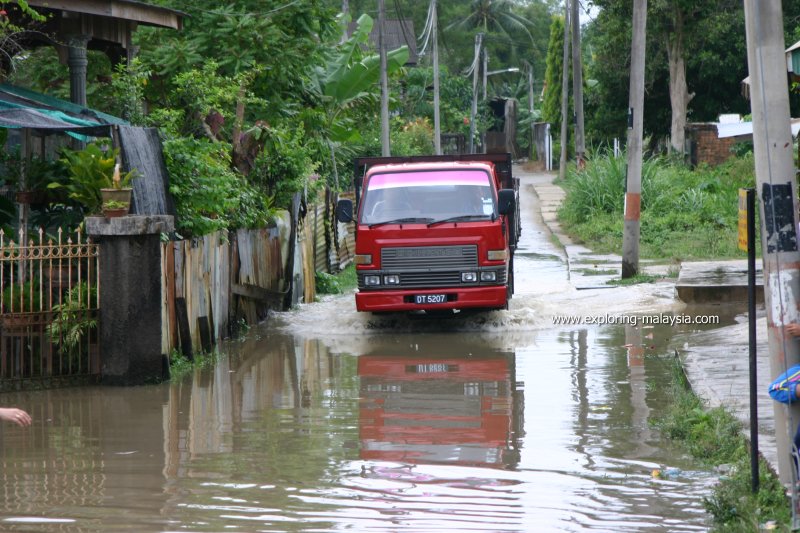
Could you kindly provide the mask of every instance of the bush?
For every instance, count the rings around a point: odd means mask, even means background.
[[[315,286],[317,294],[341,294],[342,290],[336,276],[325,272],[316,272],[315,277]]]
[[[176,226],[178,231],[185,236],[201,236],[224,228],[253,227],[262,227],[268,224],[272,217],[272,205],[270,199],[251,186],[239,173],[230,168],[230,145],[223,143],[214,143],[204,139],[181,137],[164,142],[165,161],[170,175],[170,191],[175,200],[177,216]]]
[[[273,198],[275,207],[287,209],[291,206],[292,198],[295,193],[307,191],[312,197],[322,185],[322,180],[311,180],[316,168],[311,158],[310,151],[305,145],[305,134],[301,124],[301,127],[275,126],[260,127],[255,133],[257,140],[263,143],[264,148],[256,158],[255,165],[249,176],[250,180]]]
[[[433,135],[434,133],[432,127],[427,118],[419,118],[400,125],[393,124],[393,130],[391,134],[391,140],[392,154],[399,156],[426,155],[434,153]]]

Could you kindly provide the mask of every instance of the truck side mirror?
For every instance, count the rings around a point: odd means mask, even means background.
[[[337,203],[335,210],[336,218],[339,222],[345,223],[350,223],[353,219],[353,204],[352,200],[348,199],[340,199]]]
[[[512,189],[502,189],[498,191],[498,212],[502,215],[509,215],[515,213],[516,203],[516,192]]]

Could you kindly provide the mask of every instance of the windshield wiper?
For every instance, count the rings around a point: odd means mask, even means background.
[[[435,220],[428,223],[428,227],[430,227],[437,224],[453,222],[469,220],[478,218],[479,219],[484,219],[489,217],[493,217],[493,215],[477,214],[470,215],[462,215],[445,218],[446,219]]]
[[[413,223],[415,222],[420,223],[428,223],[432,221],[432,218],[424,217],[404,217],[402,218],[392,219],[375,223],[369,224],[368,228],[373,228],[378,226],[390,224]]]

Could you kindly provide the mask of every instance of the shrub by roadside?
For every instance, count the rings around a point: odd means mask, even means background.
[[[317,272],[315,276],[315,286],[317,294],[339,294],[351,292],[357,287],[357,279],[354,265],[352,264],[336,274],[331,274],[323,272]]]

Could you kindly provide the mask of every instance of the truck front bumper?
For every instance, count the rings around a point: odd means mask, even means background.
[[[391,290],[359,291],[355,294],[357,311],[378,312],[431,311],[475,308],[496,309],[505,308],[507,304],[507,286],[500,285],[469,288],[457,288],[414,290]],[[447,300],[441,303],[427,304],[421,304],[413,303],[417,295],[446,295]]]

